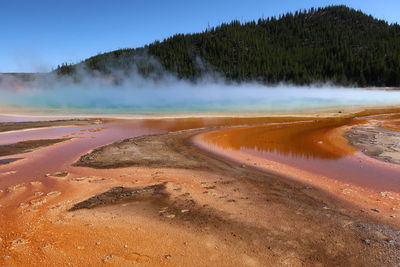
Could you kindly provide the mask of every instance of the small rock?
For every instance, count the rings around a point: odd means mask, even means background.
[[[318,141],[317,144],[323,144],[325,142],[321,141]]]
[[[79,177],[71,179],[73,181],[77,181],[78,182],[83,181],[87,179],[86,177]]]
[[[60,178],[67,177],[69,174],[69,172],[65,171],[61,171],[59,172],[49,173],[44,176],[49,177],[55,177]]]
[[[8,188],[10,192],[11,191],[15,191],[17,190],[26,188],[25,185],[21,184],[17,184],[17,185],[12,186]]]
[[[365,242],[363,243],[370,244],[371,241],[368,239],[366,239],[362,241]]]
[[[19,208],[24,208],[30,205],[28,204],[23,202],[19,204]]]
[[[27,243],[27,242],[26,240],[21,238],[18,238],[12,241],[12,246],[14,247],[19,245],[23,245]]]
[[[91,176],[87,176],[89,177],[82,177],[72,178],[71,181],[77,182],[81,182],[86,181],[90,183],[95,182],[105,181],[106,180],[110,180],[110,178],[106,178]]]
[[[29,202],[31,205],[35,206],[39,206],[44,204],[45,202],[46,204],[46,199],[44,198],[37,198],[39,199],[34,199]]]
[[[167,218],[171,218],[169,219],[175,218],[175,214],[168,214],[164,216]]]
[[[33,181],[29,183],[32,185],[39,185],[43,183],[39,181],[38,181]]]
[[[374,208],[370,210],[378,213],[381,211],[379,210],[380,209]]]
[[[128,244],[127,246],[125,243],[124,248],[128,248]]]
[[[6,255],[4,256],[3,257],[4,260],[10,259],[10,256]]]
[[[345,188],[341,190],[343,194],[348,194],[352,193],[353,190],[352,190],[348,188]]]
[[[390,217],[392,218],[396,218],[398,216],[395,214],[391,214]]]
[[[47,192],[47,196],[57,196],[61,194],[61,192],[57,191],[53,191],[48,193]]]
[[[382,196],[386,196],[390,193],[386,192],[380,192],[380,195]]]
[[[101,243],[102,242],[96,242],[96,244],[98,247]]]
[[[15,174],[18,172],[14,171],[9,171],[4,173],[2,174],[4,175],[8,175]]]
[[[186,213],[190,211],[191,210],[185,209],[184,209],[180,211],[182,212],[180,213]]]
[[[168,259],[172,258],[172,255],[170,254],[166,254],[165,253],[164,258]]]
[[[113,258],[113,254],[112,256],[111,254],[106,256],[101,260],[104,262],[106,262],[112,259]]]
[[[43,192],[38,191],[34,193],[34,196],[41,196],[45,193]]]

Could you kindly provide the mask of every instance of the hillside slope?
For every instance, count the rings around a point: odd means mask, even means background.
[[[79,66],[103,74],[109,74],[115,71],[129,73],[136,68],[142,75],[158,77],[165,70],[176,75],[180,78],[194,79],[208,72],[218,72],[229,80],[240,81],[256,80],[266,83],[288,82],[296,84],[307,84],[315,82],[331,82],[344,85],[377,86],[400,86],[400,26],[392,25],[345,6],[330,6],[330,7],[306,10],[280,16],[243,23],[236,21],[208,29],[201,33],[191,34],[178,34],[166,39],[161,42],[157,41],[142,48],[117,50],[92,57],[76,65],[63,64],[55,70],[60,75],[75,73]]]

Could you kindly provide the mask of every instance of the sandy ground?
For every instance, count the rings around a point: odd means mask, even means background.
[[[316,183],[320,177],[309,180],[295,180],[292,176],[308,179],[303,171],[283,165],[276,169],[273,162],[267,163],[262,159],[231,153],[229,158],[224,151],[209,151],[194,145],[192,140],[215,128],[202,128],[171,133],[141,136],[121,141],[90,151],[85,155],[65,164],[56,173],[42,173],[42,177],[26,176],[22,182],[12,184],[0,190],[0,261],[3,266],[101,266],[105,264],[117,266],[359,266],[396,266],[400,261],[400,246],[399,225],[395,218],[390,217],[386,208],[377,212],[364,208],[369,206],[358,199],[345,197],[356,188],[348,184],[346,193],[327,190]],[[72,140],[63,146],[59,144],[33,152],[25,161],[42,157],[54,149],[62,155],[63,147],[79,142]],[[1,179],[6,180],[12,167],[19,171],[17,161],[0,174]],[[176,131],[179,127],[169,124],[168,129]],[[344,195],[341,200],[336,196]]]

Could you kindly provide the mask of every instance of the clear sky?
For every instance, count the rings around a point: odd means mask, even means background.
[[[98,53],[128,47],[137,47],[169,36],[176,33],[188,33],[202,31],[209,25],[213,26],[236,19],[244,21],[277,15],[290,11],[294,11],[303,8],[318,7],[336,4],[344,4],[393,23],[400,23],[400,0],[347,0],[278,0],[156,0],[1,0],[0,5],[0,72],[17,72],[48,71],[63,62],[73,63]]]

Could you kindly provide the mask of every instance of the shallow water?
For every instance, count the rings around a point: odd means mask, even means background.
[[[140,123],[131,123],[122,122],[103,125],[72,127],[67,127],[48,129],[35,129],[21,132],[11,133],[0,135],[1,141],[7,143],[12,143],[25,140],[51,138],[72,137],[72,140],[58,144],[25,154],[13,155],[13,157],[22,157],[27,159],[9,165],[5,165],[0,168],[1,173],[5,173],[11,171],[16,171],[16,173],[0,177],[0,184],[4,187],[8,186],[12,184],[25,182],[31,180],[42,180],[45,174],[62,170],[69,169],[71,164],[81,155],[94,148],[125,138],[146,134],[153,134],[162,132],[161,130],[151,129],[140,126]],[[96,132],[86,131],[89,129],[101,128],[105,127],[107,128]]]
[[[372,164],[361,157],[357,157],[360,153],[355,148],[348,146],[345,138],[333,132],[340,126],[356,124],[362,121],[347,119],[335,119],[333,120],[277,124],[230,129],[212,132],[205,134],[203,139],[209,146],[223,148],[228,155],[230,151],[239,151],[262,158],[275,161],[333,179],[360,186],[372,188],[375,190],[400,192],[400,168],[396,167],[391,168],[389,164]]]
[[[219,126],[234,125],[240,125],[248,123],[264,123],[277,120],[290,121],[294,118],[181,118],[179,119],[149,119],[117,120],[94,125],[82,126],[74,126],[54,128],[41,128],[12,132],[8,132],[0,133],[0,144],[7,144],[36,139],[64,138],[69,137],[73,140],[58,144],[25,154],[13,155],[12,157],[19,157],[28,159],[7,165],[0,166],[0,174],[12,171],[16,171],[16,173],[12,173],[5,176],[0,176],[0,189],[5,188],[13,184],[34,180],[44,180],[43,183],[49,180],[44,178],[44,174],[74,168],[69,166],[89,150],[120,140],[137,136],[149,134],[155,134],[188,129]],[[10,158],[10,157],[0,157],[0,161]],[[29,121],[29,116],[24,119]],[[18,121],[22,118],[18,116]]]
[[[400,192],[400,173],[399,168],[388,168],[382,165],[370,164],[355,157],[359,152],[354,148],[346,145],[347,140],[334,132],[338,127],[360,123],[364,120],[350,119],[324,119],[293,117],[260,117],[256,118],[192,118],[119,120],[105,123],[100,125],[76,126],[45,129],[36,129],[0,134],[0,144],[8,144],[26,140],[72,137],[73,140],[32,152],[13,156],[28,159],[0,167],[2,173],[16,170],[17,172],[0,178],[0,186],[6,187],[16,183],[44,177],[44,174],[71,168],[70,165],[83,154],[94,148],[126,138],[148,134],[155,134],[194,128],[242,125],[246,127],[231,128],[215,131],[205,134],[205,139],[210,146],[217,146],[225,149],[228,154],[230,150],[242,151],[249,154],[283,163],[334,179],[383,191],[387,190]],[[398,115],[389,115],[385,123],[396,120]]]

